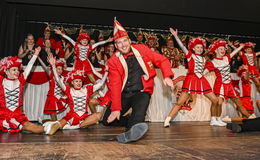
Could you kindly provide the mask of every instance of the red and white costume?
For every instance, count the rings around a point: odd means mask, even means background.
[[[199,54],[192,53],[191,49],[195,47],[195,45],[199,44],[203,45],[204,48],[206,48],[206,41],[203,39],[199,37],[191,40],[190,39],[189,45],[189,49],[188,54],[185,54],[186,59],[187,57],[188,65],[188,72],[183,84],[182,89],[182,91],[189,92],[187,93],[202,94],[206,94],[212,92],[210,85],[204,76],[203,77],[204,66],[206,62],[205,58],[203,57]]]
[[[65,85],[61,79],[59,79],[59,84],[64,92],[67,96],[68,98],[68,102],[70,109],[70,111],[62,118],[66,120],[68,125],[71,126],[76,126],[81,124],[88,116],[88,104],[90,97],[93,93],[95,91],[99,89],[104,83],[106,79],[107,75],[106,73],[105,75],[101,81],[95,85],[89,85],[82,87],[78,89],[68,86],[70,85]],[[84,82],[84,76],[82,72],[78,70],[69,72],[67,82],[71,83],[72,80],[76,79],[80,79]],[[58,76],[56,72],[53,73],[58,80],[57,76]]]
[[[7,69],[12,67],[16,67],[20,68],[21,64],[21,60],[16,57],[7,57],[1,60],[0,63],[0,70],[2,74],[0,76],[0,131],[7,132],[19,132],[22,128],[24,123],[29,121],[27,117],[25,115],[20,108],[23,104],[23,89],[26,79],[27,78],[34,63],[37,57],[38,56],[33,56],[27,66],[23,73],[19,75],[18,79],[10,79],[6,78],[3,76],[3,72]]]
[[[76,54],[76,59],[74,65],[74,70],[79,70],[83,71],[87,74],[89,73],[93,73],[94,68],[93,67],[88,59],[90,52],[95,48],[100,45],[102,45],[106,43],[106,41],[102,41],[94,44],[93,45],[89,44],[85,46],[80,44],[81,43],[76,42],[66,35],[64,34],[62,34],[63,37],[69,41],[74,47]],[[77,41],[79,41],[83,39],[87,39],[88,41],[90,40],[90,36],[86,33],[80,33],[80,34],[77,39]]]
[[[250,78],[254,78],[255,77],[259,78],[260,76],[259,72],[256,66],[256,54],[255,52],[251,53],[246,53],[243,51],[241,51],[241,55],[240,55],[242,60],[244,64],[248,66],[248,70]],[[252,48],[253,51],[254,47],[254,44],[251,42],[247,42],[246,44],[245,42],[245,47],[242,49],[244,50],[248,48]]]
[[[36,44],[40,46],[42,48],[46,47],[45,46],[44,44],[45,38],[43,37],[39,37],[36,42]],[[55,50],[56,48],[56,41],[52,38],[49,39],[51,43],[51,48]],[[51,33],[50,32],[50,28],[47,26],[44,31],[45,32]]]
[[[50,76],[49,86],[49,90],[47,96],[47,97],[44,108],[44,113],[58,113],[64,111],[67,107],[67,98],[63,93],[61,88],[57,82],[57,81],[55,78],[53,73],[51,73]],[[56,66],[60,66],[64,67],[65,63],[62,61],[58,60],[56,63]],[[61,74],[60,79],[62,81],[64,81],[64,78]]]
[[[251,84],[250,79],[246,79],[242,76],[241,79],[239,81],[239,85],[238,83],[240,94],[239,92],[239,97],[241,100],[243,104],[243,105],[247,111],[251,114],[254,113],[254,109],[252,100],[251,99]],[[244,72],[248,72],[248,70],[243,68],[242,66],[237,72],[238,76],[241,76],[242,73]]]
[[[169,77],[173,78],[173,74],[171,70],[171,66],[170,63],[166,57],[158,53],[153,51],[143,44],[132,44],[131,47],[132,53],[136,58],[142,69],[144,73],[142,77],[143,88],[142,92],[148,92],[151,94],[153,93],[154,85],[154,77],[156,76],[156,72],[154,66],[155,65],[161,69],[164,78]],[[118,51],[109,58],[107,63],[109,71],[108,80],[109,95],[112,103],[111,110],[112,111],[122,110],[121,97],[122,92],[125,85],[127,81],[128,75],[128,69],[126,61],[123,55]],[[119,22],[115,19],[114,26],[114,40],[124,37],[129,37],[126,31]]]
[[[234,98],[237,97],[237,93],[236,93],[231,81],[230,65],[229,64],[231,60],[230,54],[227,54],[221,58],[215,58],[211,61],[207,61],[205,68],[209,70],[210,71],[214,71],[216,75],[216,79],[214,85],[214,89],[213,89],[216,96],[222,97],[226,99],[230,98]],[[218,40],[214,42],[213,42],[209,48],[210,52],[215,53],[215,51],[218,47],[223,46],[225,47],[227,42]]]

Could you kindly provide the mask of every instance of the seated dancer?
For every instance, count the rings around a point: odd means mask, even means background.
[[[201,56],[206,47],[206,41],[203,39],[199,37],[191,39],[188,46],[189,46],[189,50],[185,47],[179,38],[177,34],[177,30],[175,31],[174,29],[170,28],[170,32],[172,33],[180,47],[183,51],[188,61],[188,72],[182,87],[182,92],[176,104],[173,106],[171,111],[167,117],[164,123],[164,127],[169,127],[171,119],[175,116],[181,107],[187,100],[189,98],[189,94],[204,94],[211,102],[211,121],[210,125],[219,126],[223,126],[225,125],[217,115],[217,98],[214,93],[213,93],[209,83],[206,79],[203,74],[204,66],[206,62],[205,58]]]
[[[77,39],[78,42],[76,42],[66,35],[62,33],[59,29],[54,29],[55,33],[60,35],[69,41],[74,47],[74,48],[76,55],[76,59],[74,65],[74,70],[77,70],[84,71],[87,76],[92,83],[95,84],[96,84],[95,77],[94,79],[93,73],[95,74],[99,74],[97,73],[96,73],[88,59],[90,52],[97,47],[97,46],[102,45],[108,42],[112,42],[114,38],[110,38],[105,41],[103,41],[93,44],[94,45],[88,44],[90,40],[90,37],[88,33],[80,33]],[[99,78],[101,78],[100,76]]]
[[[47,73],[50,77],[49,86],[49,90],[47,96],[47,97],[44,108],[44,114],[50,114],[51,121],[56,121],[57,119],[57,113],[63,112],[67,107],[67,97],[64,93],[59,85],[58,86],[57,80],[54,75],[53,72],[49,72],[48,68],[43,64],[44,68],[48,71]],[[56,64],[56,71],[61,81],[64,81],[65,79],[63,75],[65,64],[65,62],[61,60],[57,60],[55,66]]]
[[[18,132],[22,130],[29,131],[33,133],[41,133],[45,131],[46,134],[50,134],[50,128],[56,125],[53,123],[47,123],[42,126],[36,125],[30,122],[20,108],[23,104],[23,90],[25,82],[39,53],[41,49],[40,47],[37,47],[31,59],[28,64],[23,73],[20,73],[21,69],[21,60],[16,57],[7,57],[3,58],[0,62],[0,82],[1,80],[0,91],[0,131],[5,132]]]
[[[250,116],[246,109],[244,107],[241,101],[237,95],[231,81],[230,64],[231,58],[241,50],[244,46],[244,44],[240,44],[240,47],[236,49],[231,53],[230,54],[226,54],[226,41],[220,40],[216,40],[210,45],[209,50],[211,53],[215,54],[215,59],[206,62],[204,74],[208,73],[210,71],[214,71],[216,75],[216,79],[214,85],[214,92],[218,98],[217,118],[221,116],[222,109],[222,105],[224,101],[224,99],[228,99],[230,98],[237,106],[239,111],[243,116],[247,118]]]
[[[90,84],[92,85],[83,86],[84,76],[82,72],[83,71],[75,70],[68,73],[68,77],[67,82],[71,85],[65,85],[63,81],[57,73],[56,65],[56,59],[51,55],[50,54],[48,58],[50,64],[51,64],[52,68],[55,78],[63,91],[67,96],[68,98],[68,102],[70,109],[70,111],[60,120],[55,122],[55,124],[58,124],[58,127],[54,125],[51,129],[51,133],[49,134],[53,134],[59,129],[71,129],[84,128],[99,121],[102,115],[103,114],[99,112],[95,113],[92,113],[90,116],[88,113],[88,104],[91,94],[101,88],[105,81],[107,77],[107,73],[106,72],[104,76],[100,82],[94,85]]]
[[[240,55],[242,60],[244,64],[248,66],[249,76],[255,84],[258,92],[260,93],[260,80],[259,82],[260,75],[258,70],[256,66],[256,60],[258,55],[260,55],[260,52],[255,53],[254,50],[255,44],[251,42],[248,42],[243,45],[245,45],[243,49],[243,51],[241,51],[241,55]]]
[[[143,44],[131,44],[131,41],[126,31],[116,19],[114,22],[114,33],[115,47],[119,50],[109,58],[107,63],[108,67],[108,86],[110,99],[112,103],[110,108],[107,109],[103,118],[103,122],[107,125],[112,125],[122,120],[124,114],[132,107],[132,112],[126,125],[126,132],[121,133],[117,137],[118,142],[122,143],[126,143],[139,140],[148,131],[148,125],[144,122],[151,95],[153,93],[154,83],[154,78],[156,73],[154,65],[161,69],[164,79],[164,83],[173,88],[173,83],[171,78],[173,78],[173,72],[172,74],[170,63],[165,56],[153,51]]]

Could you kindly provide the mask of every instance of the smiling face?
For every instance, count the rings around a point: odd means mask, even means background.
[[[71,83],[73,87],[73,88],[80,89],[82,87],[83,83],[81,79],[74,79]]]
[[[84,46],[87,46],[88,44],[88,40],[86,39],[82,39],[81,41],[80,39],[80,44]]]
[[[194,53],[198,54],[202,54],[204,49],[202,44],[199,44],[195,45],[193,49]]]
[[[7,78],[12,79],[18,79],[20,72],[18,67],[12,67],[8,69],[5,71],[5,73],[7,77]]]
[[[253,49],[251,48],[246,48],[245,51],[247,53],[253,53]]]
[[[34,43],[34,39],[33,35],[28,35],[26,39],[27,44],[29,45],[33,45]]]
[[[129,37],[124,37],[117,39],[115,42],[115,46],[122,54],[126,54],[130,52],[131,46],[131,39],[130,41]]]
[[[217,59],[218,58],[222,58],[226,53],[226,48],[223,46],[218,47],[215,51]]]
[[[63,67],[62,66],[58,66],[57,65],[56,70],[59,76],[62,75],[63,69]]]

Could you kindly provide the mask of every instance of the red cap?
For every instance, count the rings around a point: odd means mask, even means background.
[[[84,77],[85,78],[83,74],[83,71],[78,70],[74,70],[68,73],[66,78],[66,82],[70,83],[75,79],[82,79],[80,80],[84,81]]]
[[[192,38],[189,42],[188,47],[190,50],[194,48],[197,44],[201,44],[205,50],[206,46],[206,40],[200,37],[196,37],[198,38]]]
[[[10,57],[6,57],[0,60],[0,73],[2,74],[8,69],[12,67],[18,67],[20,69],[22,63],[21,59],[20,59],[16,56],[8,56]]]
[[[255,44],[251,42],[247,42],[243,44],[245,45],[243,49],[244,50],[248,48],[250,48],[254,49],[255,48]]]
[[[123,27],[116,19],[115,17],[114,24],[114,31],[113,36],[114,34],[114,40],[116,40],[123,37],[128,37],[128,35],[126,31]]]
[[[215,54],[215,50],[219,47],[224,46],[222,47],[226,47],[226,41],[222,40],[217,40],[213,42],[209,47],[209,52],[213,53],[214,54]]]
[[[59,66],[64,67],[65,66],[65,62],[62,60],[57,60],[56,62],[56,66]]]
[[[241,76],[243,72],[247,72],[248,70],[248,66],[246,65],[242,65],[237,71],[237,75],[240,76]]]
[[[88,39],[86,40],[90,41],[90,37],[88,33],[80,33],[78,37],[77,38],[78,43],[79,42],[83,39]]]

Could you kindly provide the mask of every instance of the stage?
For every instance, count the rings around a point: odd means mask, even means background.
[[[41,134],[21,133],[16,134],[0,133],[0,159],[83,159],[149,159],[201,159],[199,160],[208,159],[213,160],[228,159],[232,159],[236,160],[241,159],[248,159],[252,160],[256,159],[260,159],[260,132],[252,132],[236,134],[230,134],[228,130],[224,127],[212,127],[208,125],[208,122],[174,122],[170,128],[163,128],[161,123],[149,123],[149,130],[146,136],[141,140],[137,142],[129,144],[121,144],[115,141],[114,137],[118,134],[123,131],[123,127],[107,127],[100,125],[102,124],[91,126],[87,129],[73,130],[68,130],[58,131],[54,136],[49,136]]]

